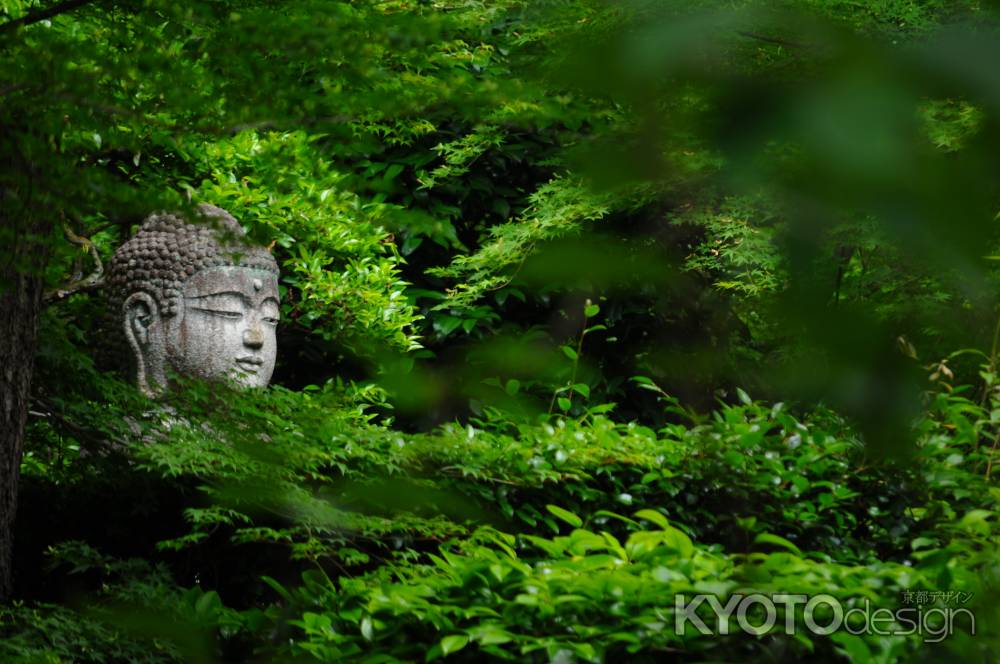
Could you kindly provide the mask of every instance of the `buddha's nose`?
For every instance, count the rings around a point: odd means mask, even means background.
[[[253,324],[246,329],[243,334],[243,341],[244,345],[250,348],[258,349],[262,347],[264,343],[264,336],[259,324]]]

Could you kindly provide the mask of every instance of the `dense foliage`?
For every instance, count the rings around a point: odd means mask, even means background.
[[[950,657],[989,662],[1000,647],[996,602],[1000,529],[994,462],[1000,433],[996,252],[999,24],[987,3],[897,0],[856,2],[329,1],[0,1],[0,219],[47,210],[46,306],[41,319],[15,533],[15,598],[0,607],[0,659],[49,662],[508,659],[538,661],[924,661]],[[101,267],[149,211],[204,202],[228,209],[281,263],[282,312],[275,383],[263,393],[192,384],[152,403],[101,364]],[[960,593],[976,620],[974,636],[963,619],[948,637],[809,632],[801,607],[761,634],[675,630],[675,596],[708,593],[723,602],[747,592],[829,594],[849,606],[900,607],[915,593]],[[0,243],[20,241],[25,225],[0,226]]]

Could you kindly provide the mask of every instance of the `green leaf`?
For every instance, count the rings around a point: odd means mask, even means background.
[[[785,538],[769,533],[759,533],[754,540],[754,544],[770,544],[784,548],[792,552],[801,557],[803,555],[801,550],[794,544]]]
[[[434,328],[443,336],[447,336],[457,329],[462,323],[462,319],[448,315],[443,315],[438,317],[434,318]]]
[[[752,405],[752,400],[748,394],[742,389],[737,387],[736,389],[737,395],[740,401],[746,405]]]
[[[441,639],[440,646],[443,655],[447,656],[464,648],[469,643],[469,637],[466,635],[450,635]]]
[[[555,516],[575,528],[581,527],[583,522],[582,519],[575,514],[555,505],[547,504],[546,509]]]
[[[214,591],[209,591],[199,598],[195,605],[195,612],[200,616],[205,617],[210,616],[218,612],[222,607],[222,603],[218,594]]]
[[[404,165],[400,164],[393,164],[388,167],[384,175],[383,179],[387,181],[393,179],[401,173],[404,169]]]
[[[485,625],[474,629],[475,639],[482,645],[492,645],[501,644],[509,642],[514,638],[512,634],[495,625]]]
[[[653,523],[660,527],[661,529],[665,529],[669,527],[669,523],[666,517],[661,513],[651,509],[643,509],[634,513],[634,517],[644,519]]]
[[[292,596],[287,589],[286,589],[276,580],[269,576],[260,576],[262,581],[268,585],[280,595],[285,601],[290,602],[294,601]]]

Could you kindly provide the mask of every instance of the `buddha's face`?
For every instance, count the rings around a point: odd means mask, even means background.
[[[279,296],[276,276],[270,272],[242,267],[215,267],[198,271],[184,282],[182,311],[175,318],[167,335],[166,353],[169,366],[178,373],[213,380],[231,380],[243,387],[263,387],[267,385],[273,372],[276,355],[276,328],[279,316]]]
[[[272,374],[276,357],[276,328],[279,316],[279,295],[276,275],[268,271],[244,267],[226,266],[207,268],[197,272],[183,282],[181,308],[174,316],[163,316],[154,300],[145,293],[136,293],[125,302],[126,333],[136,355],[137,383],[147,394],[154,395],[165,385],[171,373],[214,381],[230,381],[241,387],[265,387]]]

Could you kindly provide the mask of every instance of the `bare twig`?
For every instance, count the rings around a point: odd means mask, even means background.
[[[76,235],[69,225],[64,223],[64,232],[68,240],[72,243],[86,248],[95,263],[94,271],[88,276],[84,278],[75,278],[68,283],[56,289],[46,292],[43,297],[46,304],[61,300],[76,292],[92,290],[103,285],[104,268],[97,249],[88,238]]]

